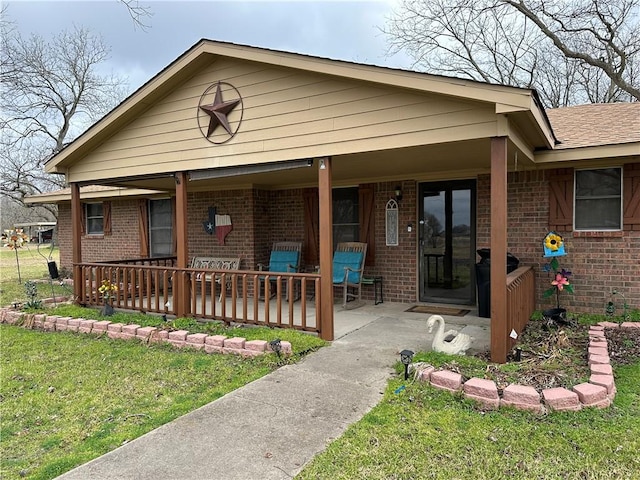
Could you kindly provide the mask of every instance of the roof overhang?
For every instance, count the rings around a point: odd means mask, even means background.
[[[234,44],[201,40],[140,88],[48,162],[45,167],[47,172],[68,174],[71,167],[94,149],[200,70],[223,57],[267,64],[310,72],[375,83],[386,86],[444,95],[457,98],[495,104],[496,115],[507,114],[510,119],[527,138],[531,148],[552,148],[554,143],[553,132],[533,90],[453,78],[391,68],[367,65]]]

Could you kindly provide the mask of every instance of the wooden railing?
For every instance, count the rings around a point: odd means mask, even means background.
[[[161,257],[147,257],[131,259],[117,260],[106,261],[98,262],[96,263],[103,264],[133,265],[163,266],[175,266],[177,257],[175,256],[163,256]]]
[[[320,288],[320,275],[305,273],[276,273],[240,270],[212,270],[185,268],[181,269],[172,266],[143,264],[132,261],[119,261],[115,263],[84,263],[76,265],[80,277],[76,292],[80,305],[103,306],[104,300],[98,289],[104,280],[108,280],[118,288],[111,301],[114,308],[170,315],[177,315],[176,303],[173,297],[179,281],[187,286],[187,304],[185,308],[185,315],[203,319],[219,320],[229,324],[234,323],[286,328],[321,333]]]
[[[508,332],[514,331],[520,336],[535,309],[535,275],[532,267],[526,267],[520,267],[507,275],[507,324]],[[512,346],[508,345],[507,350],[510,350]],[[511,337],[507,337],[511,342]]]

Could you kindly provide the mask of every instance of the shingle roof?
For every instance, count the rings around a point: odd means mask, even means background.
[[[549,119],[557,139],[561,142],[555,149],[607,145],[634,142],[640,142],[640,102],[626,103],[591,104],[546,110]]]

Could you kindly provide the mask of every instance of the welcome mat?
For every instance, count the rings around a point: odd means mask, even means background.
[[[453,307],[436,306],[420,305],[416,305],[405,311],[408,312],[430,314],[446,315],[453,316],[464,316],[470,312],[470,310]]]

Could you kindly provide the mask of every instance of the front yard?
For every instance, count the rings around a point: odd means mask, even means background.
[[[273,354],[247,359],[232,355],[209,354],[188,349],[175,350],[165,345],[146,346],[138,342],[117,340],[64,332],[50,333],[28,330],[16,326],[0,325],[0,343],[2,354],[0,369],[0,414],[2,421],[0,436],[0,478],[49,479],[115,448],[157,427],[222,396],[278,368],[277,358]]]

